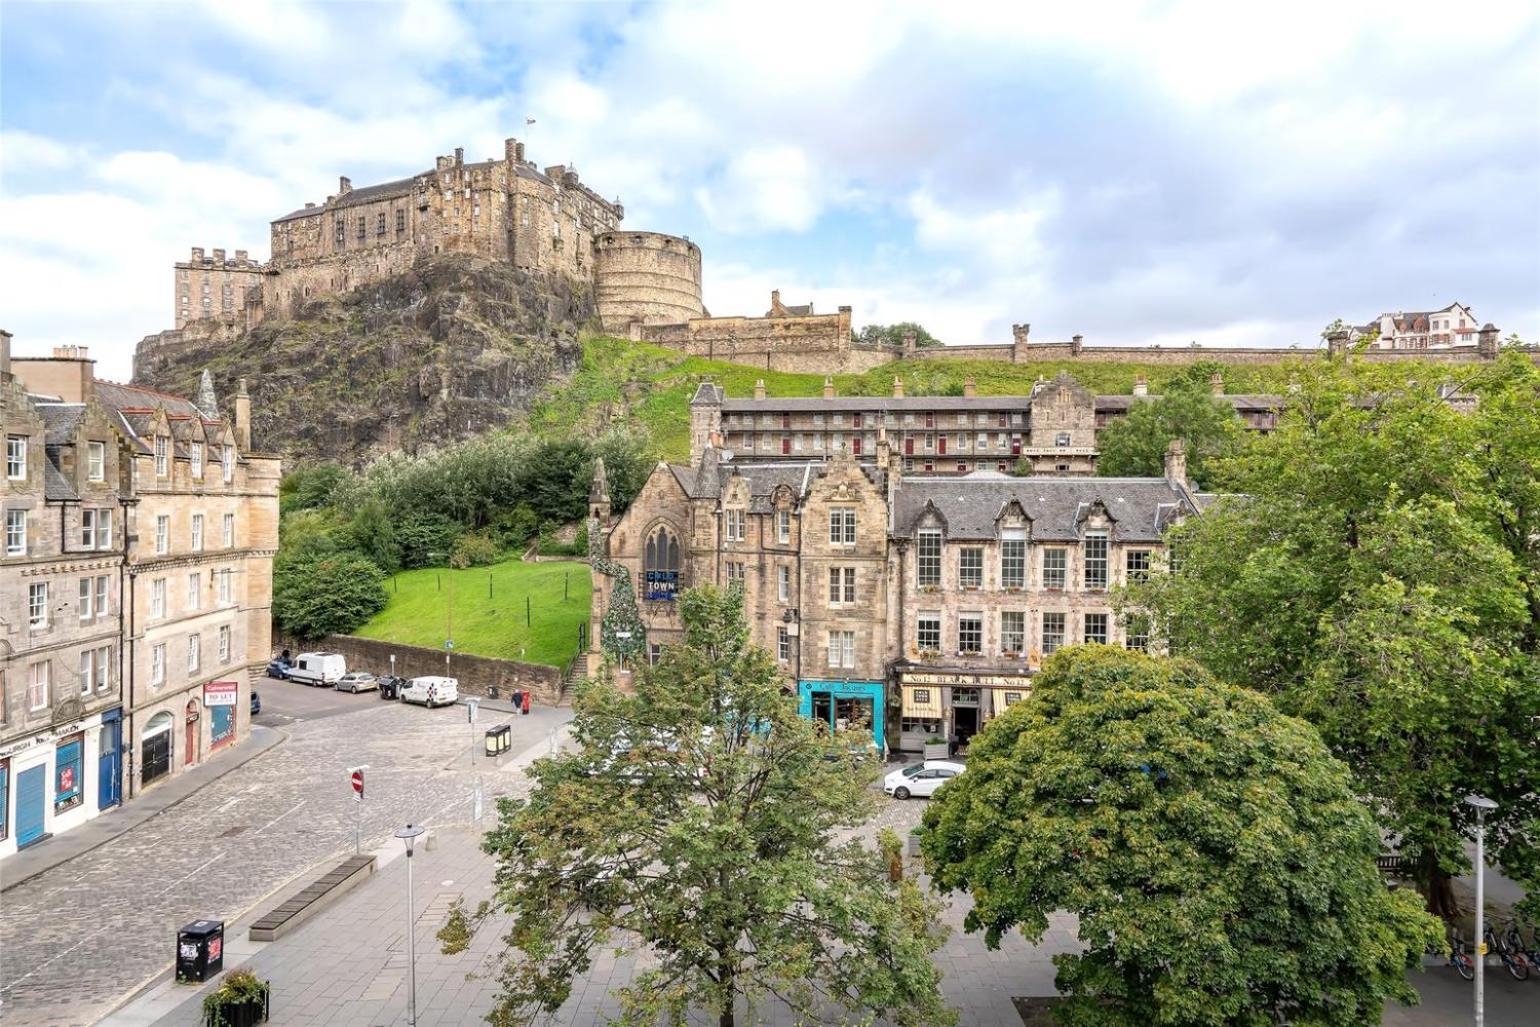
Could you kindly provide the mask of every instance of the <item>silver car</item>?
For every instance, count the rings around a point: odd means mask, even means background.
[[[375,675],[367,672],[349,672],[341,677],[335,686],[337,691],[356,693],[378,689],[378,680]]]

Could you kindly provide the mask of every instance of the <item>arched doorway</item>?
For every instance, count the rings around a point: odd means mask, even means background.
[[[192,766],[197,762],[199,753],[199,722],[201,713],[199,704],[196,699],[190,699],[186,705],[185,727],[184,768]]]
[[[173,736],[172,731],[174,718],[170,712],[162,711],[152,716],[141,737],[141,781],[145,786],[165,775],[171,770]]]

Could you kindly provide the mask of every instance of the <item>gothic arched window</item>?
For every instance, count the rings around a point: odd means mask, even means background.
[[[679,564],[679,543],[677,538],[667,527],[660,527],[648,538],[645,549],[644,572],[644,598],[650,600],[673,600],[678,590]]]

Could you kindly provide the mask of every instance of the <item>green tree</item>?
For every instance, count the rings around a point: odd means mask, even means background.
[[[395,539],[400,553],[401,565],[409,569],[444,564],[463,529],[461,525],[448,517],[431,510],[418,509],[404,513],[395,524]]]
[[[1098,434],[1098,472],[1107,476],[1161,476],[1164,472],[1164,456],[1170,441],[1181,438],[1187,446],[1189,476],[1206,488],[1215,482],[1215,473],[1221,461],[1239,450],[1245,441],[1245,431],[1230,402],[1209,393],[1206,375],[1202,385],[1181,377],[1173,380],[1164,395],[1133,403],[1127,415],[1111,422]]]
[[[501,799],[499,823],[483,844],[497,860],[496,897],[473,917],[507,914],[506,950],[496,958],[502,991],[488,1019],[499,1026],[525,1022],[561,1006],[599,948],[629,948],[646,954],[643,970],[618,992],[624,1024],[682,1023],[687,1010],[704,1008],[724,1027],[735,1024],[739,1003],[783,1002],[810,1019],[838,1010],[886,1017],[900,1026],[949,1023],[930,955],[941,942],[936,904],[910,884],[894,884],[882,856],[858,840],[838,840],[865,820],[872,807],[870,762],[850,755],[856,738],[799,716],[770,655],[749,643],[740,595],[706,588],[685,593],[679,601],[684,634],[654,668],[641,668],[634,696],[600,681],[580,694],[573,724],[574,750],[534,764],[535,789],[527,800]]]
[[[974,738],[967,772],[944,788],[925,813],[921,849],[938,888],[972,893],[967,929],[984,931],[989,947],[1014,928],[1039,940],[1057,909],[1077,914],[1083,953],[1056,956],[1058,989],[1069,998],[1061,1022],[1085,1027],[1335,1025],[1378,1025],[1385,1000],[1416,1001],[1405,973],[1443,933],[1411,892],[1388,891],[1375,868],[1380,838],[1369,812],[1356,800],[1347,768],[1331,756],[1308,723],[1280,714],[1259,693],[1219,683],[1196,663],[1085,645],[1054,655],[1034,682],[1033,694]]]
[[[1402,852],[1416,861],[1430,908],[1452,918],[1457,913],[1447,880],[1469,868],[1465,850],[1474,815],[1460,800],[1468,791],[1486,794],[1500,804],[1489,820],[1491,851],[1511,875],[1530,885],[1540,883],[1540,859],[1533,841],[1540,829],[1540,751],[1531,742],[1540,708],[1540,431],[1540,371],[1517,353],[1461,372],[1460,388],[1478,399],[1474,412],[1461,412],[1440,393],[1441,376],[1409,381],[1407,370],[1338,362],[1304,371],[1277,433],[1255,440],[1224,468],[1225,479],[1246,498],[1223,501],[1173,532],[1177,568],[1130,590],[1122,602],[1151,610],[1173,649],[1197,659],[1223,679],[1248,682],[1272,695],[1284,712],[1309,719],[1355,774],[1358,793]]]
[[[283,512],[312,509],[328,505],[336,494],[349,480],[352,473],[338,463],[327,461],[298,468],[284,477],[280,487],[280,503]]]
[[[335,634],[348,634],[384,608],[387,602],[382,573],[377,566],[363,557],[351,552],[315,553],[311,552],[276,561],[274,571],[273,618],[280,629],[301,639],[312,640]]]
[[[852,341],[858,345],[868,347],[880,347],[892,349],[902,349],[904,336],[908,333],[915,333],[917,348],[928,348],[939,347],[944,344],[932,335],[922,326],[913,322],[901,322],[890,325],[869,324],[864,326],[857,332],[852,332]]]

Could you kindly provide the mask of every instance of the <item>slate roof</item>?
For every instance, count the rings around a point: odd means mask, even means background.
[[[809,461],[735,464],[729,451],[708,449],[699,467],[672,464],[668,467],[688,496],[693,499],[712,498],[719,496],[735,471],[749,482],[751,499],[749,512],[766,513],[772,509],[770,499],[776,489],[784,485],[799,497],[805,495],[819,465]]]
[[[321,204],[310,207],[303,207],[273,220],[274,224],[345,208],[392,197],[409,195],[417,176],[415,175],[407,178],[353,189],[336,198],[329,204]]]
[[[1216,398],[1228,401],[1238,411],[1265,410],[1281,410],[1286,405],[1284,396],[1269,394],[1225,394]],[[1160,398],[1158,393],[1144,396],[1126,395],[1099,395],[1095,397],[1095,409],[1099,412],[1127,412],[1136,403]]]
[[[900,412],[1030,410],[1031,396],[991,396],[963,397],[959,396],[889,397],[836,397],[830,400],[819,397],[792,397],[760,400],[750,399],[726,399],[721,402],[724,412],[878,412],[890,410]]]
[[[84,416],[85,404],[74,404],[34,402],[34,408],[42,419],[45,426],[45,444],[52,446],[67,444],[72,441],[75,430]]]
[[[79,499],[78,494],[58,469],[55,462],[58,458],[57,447],[44,447],[47,454],[44,465],[45,500],[50,501],[75,501]]]
[[[1198,512],[1177,485],[1163,478],[1011,477],[988,472],[952,478],[905,477],[897,488],[892,531],[895,537],[912,537],[919,520],[932,503],[945,522],[946,537],[951,540],[997,538],[996,521],[1011,501],[1019,502],[1030,521],[1033,539],[1075,541],[1080,537],[1079,526],[1094,504],[1101,502],[1114,522],[1113,535],[1120,540],[1155,542],[1178,516]]]

